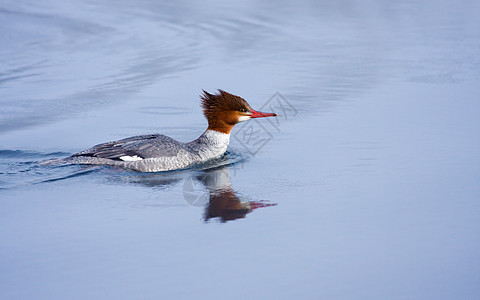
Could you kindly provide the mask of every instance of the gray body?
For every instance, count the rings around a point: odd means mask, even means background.
[[[105,143],[97,145],[87,150],[75,154],[62,160],[64,163],[81,164],[106,165],[116,166],[143,172],[156,172],[187,168],[189,166],[222,156],[227,149],[229,142],[229,134],[222,133],[212,130],[207,130],[197,139],[188,143],[183,143],[175,140],[167,136],[158,134],[136,136],[112,142]]]

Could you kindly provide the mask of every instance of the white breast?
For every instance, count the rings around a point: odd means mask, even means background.
[[[224,154],[227,149],[229,142],[230,136],[231,135],[212,130],[208,130],[197,140],[201,142],[197,144],[198,148],[198,152],[202,158],[202,161],[208,160],[219,156]]]

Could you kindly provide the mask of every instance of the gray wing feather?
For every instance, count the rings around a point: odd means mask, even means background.
[[[118,160],[123,156],[138,156],[142,158],[165,157],[176,156],[181,149],[185,147],[185,144],[177,141],[164,135],[156,134],[152,134],[150,135],[146,135],[136,136],[116,141],[99,144],[89,149],[73,155],[71,156],[90,156]]]

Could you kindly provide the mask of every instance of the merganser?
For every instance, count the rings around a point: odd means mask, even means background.
[[[65,163],[77,164],[110,165],[143,172],[155,172],[182,169],[220,157],[226,152],[232,129],[237,123],[257,118],[278,116],[277,114],[259,112],[252,109],[245,99],[220,90],[217,94],[211,94],[205,91],[200,97],[204,115],[208,121],[208,127],[204,133],[194,141],[186,143],[177,141],[167,136],[159,134],[142,135],[127,138],[116,141],[99,144],[87,150],[75,154],[62,160]]]

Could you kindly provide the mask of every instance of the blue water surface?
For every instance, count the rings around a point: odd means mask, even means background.
[[[147,1],[17,1],[3,0],[0,9],[0,299],[476,299],[480,298],[480,17],[480,5],[474,1],[245,1],[241,2]],[[254,109],[278,112],[279,118],[254,120],[235,126],[227,156],[202,167],[174,172],[145,174],[111,167],[67,166],[40,166],[40,161],[69,155],[98,143],[146,133],[163,133],[181,141],[192,141],[207,128],[198,103],[202,89],[212,92],[219,88],[244,97]]]

